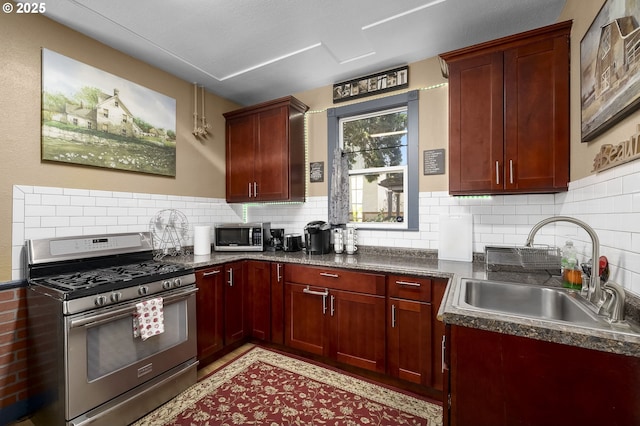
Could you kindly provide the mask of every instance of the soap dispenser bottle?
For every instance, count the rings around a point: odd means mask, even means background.
[[[562,272],[563,286],[568,288],[580,290],[582,287],[582,274],[578,266],[577,255],[575,248],[571,240],[567,240],[562,250],[561,265]]]

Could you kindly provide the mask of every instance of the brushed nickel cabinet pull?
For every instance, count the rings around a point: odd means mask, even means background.
[[[277,282],[281,282],[282,277],[281,272],[282,264],[277,263]]]
[[[257,183],[254,181],[253,185],[254,191],[254,197],[257,197],[258,195],[257,187]]]
[[[411,286],[416,287],[420,287],[421,285],[420,283],[414,282],[400,281],[396,281],[396,284],[401,285]]]
[[[514,183],[513,168],[513,160],[509,160],[510,174],[510,184],[512,184]]]
[[[233,268],[230,268],[228,272],[229,272],[229,278],[228,283],[230,287],[233,287]]]
[[[334,316],[335,310],[335,297],[336,296],[332,295],[330,297],[330,309],[331,307],[330,315],[333,316]]]
[[[322,272],[321,271],[320,275],[326,277],[335,278],[339,278],[339,275],[337,274]]]
[[[325,297],[329,295],[328,289],[326,289],[322,292],[313,290],[312,291],[308,285],[307,287],[303,289],[303,293]]]
[[[498,185],[500,184],[499,177],[499,162],[497,161],[495,162],[496,178],[496,184]]]
[[[203,273],[203,277],[205,277],[218,274],[222,271],[219,270],[213,270],[215,271],[211,271]]]
[[[248,184],[248,197],[251,198],[252,196],[252,185],[250,181]]]
[[[396,306],[394,305],[392,305],[391,315],[392,317],[392,325],[391,323],[392,328],[395,328],[396,322]]]
[[[443,335],[442,337],[441,348],[441,372],[444,373],[445,369],[445,354],[446,340],[446,336]]]

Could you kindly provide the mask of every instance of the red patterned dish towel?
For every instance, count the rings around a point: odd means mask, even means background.
[[[140,337],[143,341],[153,336],[164,332],[163,303],[163,298],[154,298],[136,304],[136,312],[133,316],[133,334],[134,338]]]

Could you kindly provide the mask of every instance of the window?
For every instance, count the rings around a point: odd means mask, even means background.
[[[601,58],[605,58],[605,57],[608,53],[610,51],[611,45],[611,25],[608,25],[602,29],[601,44]]]
[[[346,159],[348,179],[343,182],[348,182],[348,222],[355,224],[360,228],[379,229],[418,230],[418,91],[406,93],[328,110],[329,203],[336,199],[332,193],[332,175],[335,145],[341,148]]]

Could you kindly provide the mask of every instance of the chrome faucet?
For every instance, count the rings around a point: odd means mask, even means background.
[[[590,237],[592,242],[592,271],[587,289],[587,299],[596,306],[598,312],[604,304],[606,297],[601,286],[601,281],[598,264],[599,258],[599,239],[594,229],[584,222],[574,218],[566,216],[556,216],[545,219],[534,225],[529,234],[526,241],[525,246],[530,247],[532,246],[535,234],[545,225],[555,222],[568,222],[577,225],[585,230]]]

